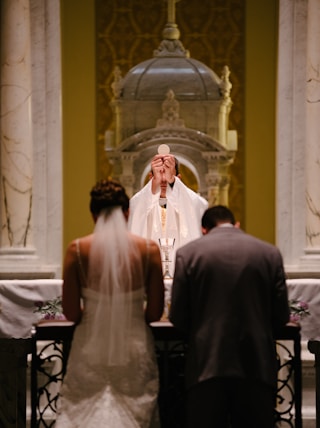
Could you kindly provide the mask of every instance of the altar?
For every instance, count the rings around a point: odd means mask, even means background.
[[[288,294],[289,298],[308,303],[310,315],[300,321],[302,341],[307,341],[310,339],[320,338],[320,279],[312,278],[301,278],[297,279],[287,279]]]
[[[26,375],[27,361],[30,357],[34,344],[53,339],[53,348],[55,353],[58,348],[55,344],[70,340],[70,328],[56,328],[52,337],[52,330],[42,330],[37,337],[32,335],[32,326],[38,322],[44,315],[36,311],[40,302],[55,299],[62,295],[62,279],[54,280],[0,280],[0,358],[2,369],[0,373],[0,382],[7,388],[1,388],[0,399],[4,406],[5,412],[11,415],[1,413],[1,420],[5,417],[12,420],[17,419],[17,424],[12,426],[21,427],[26,426],[21,422],[25,417],[26,399],[20,391],[27,388]],[[320,279],[291,279],[287,281],[289,298],[305,301],[309,304],[310,315],[301,321],[301,330],[287,330],[279,339],[292,342],[294,347],[290,347],[288,359],[293,359],[298,365],[294,371],[297,375],[296,381],[299,386],[299,370],[301,370],[300,349],[300,332],[302,341],[302,366],[306,357],[313,363],[313,355],[307,350],[306,346],[308,339],[317,339],[320,335]],[[161,374],[163,405],[171,407],[172,415],[177,413],[173,407],[174,401],[167,398],[178,392],[177,400],[181,400],[181,395],[183,379],[183,360],[185,352],[185,345],[171,325],[166,322],[151,326],[155,336]],[[166,280],[166,313],[168,313],[170,302],[171,283]],[[298,419],[299,417],[299,399],[301,411],[301,397],[298,390],[298,394],[294,399],[298,404]],[[41,357],[34,354],[34,361],[42,365]],[[16,389],[9,391],[8,386],[12,379]],[[11,402],[7,405],[8,396]],[[290,417],[296,416],[294,411]],[[172,381],[177,383],[172,386]]]
[[[31,331],[32,325],[39,321],[43,316],[37,309],[40,303],[55,299],[62,295],[62,279],[35,279],[33,280],[0,280],[0,338],[5,338],[26,339],[31,337]]]
[[[42,314],[36,311],[38,303],[57,298],[62,295],[62,279],[36,279],[34,280],[0,280],[0,338],[19,338],[23,339],[30,338],[32,325],[42,318]],[[289,299],[294,299],[308,303],[310,315],[301,321],[301,335],[303,342],[312,339],[316,339],[320,337],[320,279],[306,278],[301,279],[288,279],[287,282]],[[170,299],[172,280],[165,278],[165,313],[167,316],[170,306]]]

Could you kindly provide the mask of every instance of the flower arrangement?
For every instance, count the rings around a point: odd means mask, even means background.
[[[35,302],[36,309],[32,312],[36,313],[40,313],[42,315],[42,319],[50,320],[57,319],[63,320],[65,318],[62,312],[62,297],[60,296],[56,298],[51,300]]]
[[[291,299],[293,300],[289,300],[290,314],[290,321],[293,322],[297,323],[301,321],[304,318],[310,315],[308,303],[307,303],[303,301],[299,301],[295,299]]]

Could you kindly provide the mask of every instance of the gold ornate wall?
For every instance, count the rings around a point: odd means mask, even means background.
[[[221,76],[223,65],[228,65],[231,71],[230,79],[233,85],[231,95],[233,103],[230,119],[229,129],[235,129],[238,133],[238,150],[235,161],[231,168],[231,183],[229,195],[230,207],[234,212],[237,218],[243,224],[244,210],[244,143],[243,139],[245,114],[244,109],[245,55],[245,2],[241,0],[201,0],[181,0],[176,5],[176,22],[181,33],[180,39],[186,49],[190,50],[190,56],[204,63]],[[118,64],[124,77],[130,68],[145,60],[152,58],[154,49],[156,49],[162,39],[162,31],[167,21],[167,2],[163,0],[96,0],[96,54],[97,62],[96,66],[97,74],[97,131],[98,157],[97,161],[99,178],[107,176],[112,174],[112,168],[108,161],[104,147],[104,134],[111,124],[112,114],[109,104],[112,97],[111,86],[114,67]]]

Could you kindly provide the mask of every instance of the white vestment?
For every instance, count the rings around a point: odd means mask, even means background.
[[[175,176],[175,181],[173,187],[167,184],[166,197],[166,209],[162,208],[159,202],[160,194],[160,190],[155,194],[152,193],[152,179],[138,192],[130,199],[130,207],[128,223],[128,227],[131,232],[142,237],[153,240],[159,245],[159,238],[175,238],[174,248],[170,252],[169,263],[164,262],[166,258],[163,253],[163,272],[165,276],[165,314],[167,314],[171,299],[171,295],[172,279],[166,278],[167,268],[169,272],[169,276],[173,277],[175,266],[175,254],[177,249],[191,241],[198,238],[202,235],[201,224],[201,219],[204,212],[208,207],[208,202],[201,196],[193,191],[183,184],[179,178]]]
[[[130,231],[135,234],[154,240],[159,244],[159,238],[163,237],[175,239],[174,252],[180,247],[192,240],[198,238],[202,235],[201,228],[201,219],[204,212],[208,207],[208,202],[202,197],[190,189],[176,176],[173,187],[167,184],[166,197],[167,199],[165,213],[159,204],[160,190],[155,194],[152,193],[152,185],[151,180],[138,192],[130,199],[130,211],[128,225]],[[162,222],[164,213],[165,215],[165,231],[162,227]]]

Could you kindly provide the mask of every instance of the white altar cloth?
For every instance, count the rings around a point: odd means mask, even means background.
[[[31,329],[33,324],[40,320],[41,314],[33,312],[36,309],[35,302],[49,300],[56,298],[62,294],[62,279],[37,279],[35,280],[0,280],[0,338],[27,338],[31,336]],[[289,299],[295,299],[304,301],[308,303],[311,315],[301,321],[301,332],[302,340],[316,339],[320,339],[320,279],[308,278],[300,279],[287,279]],[[166,294],[171,291],[169,286]]]
[[[62,295],[62,279],[37,279],[35,280],[0,280],[0,338],[10,338],[23,339],[31,337],[31,333],[32,325],[41,319],[43,315],[34,312],[36,309],[36,302],[44,301],[54,299]]]
[[[320,279],[310,278],[304,278],[300,279],[287,279],[287,283],[289,299],[294,299],[308,303],[310,315],[300,321],[301,327],[301,334],[302,340],[316,339],[320,337]]]

